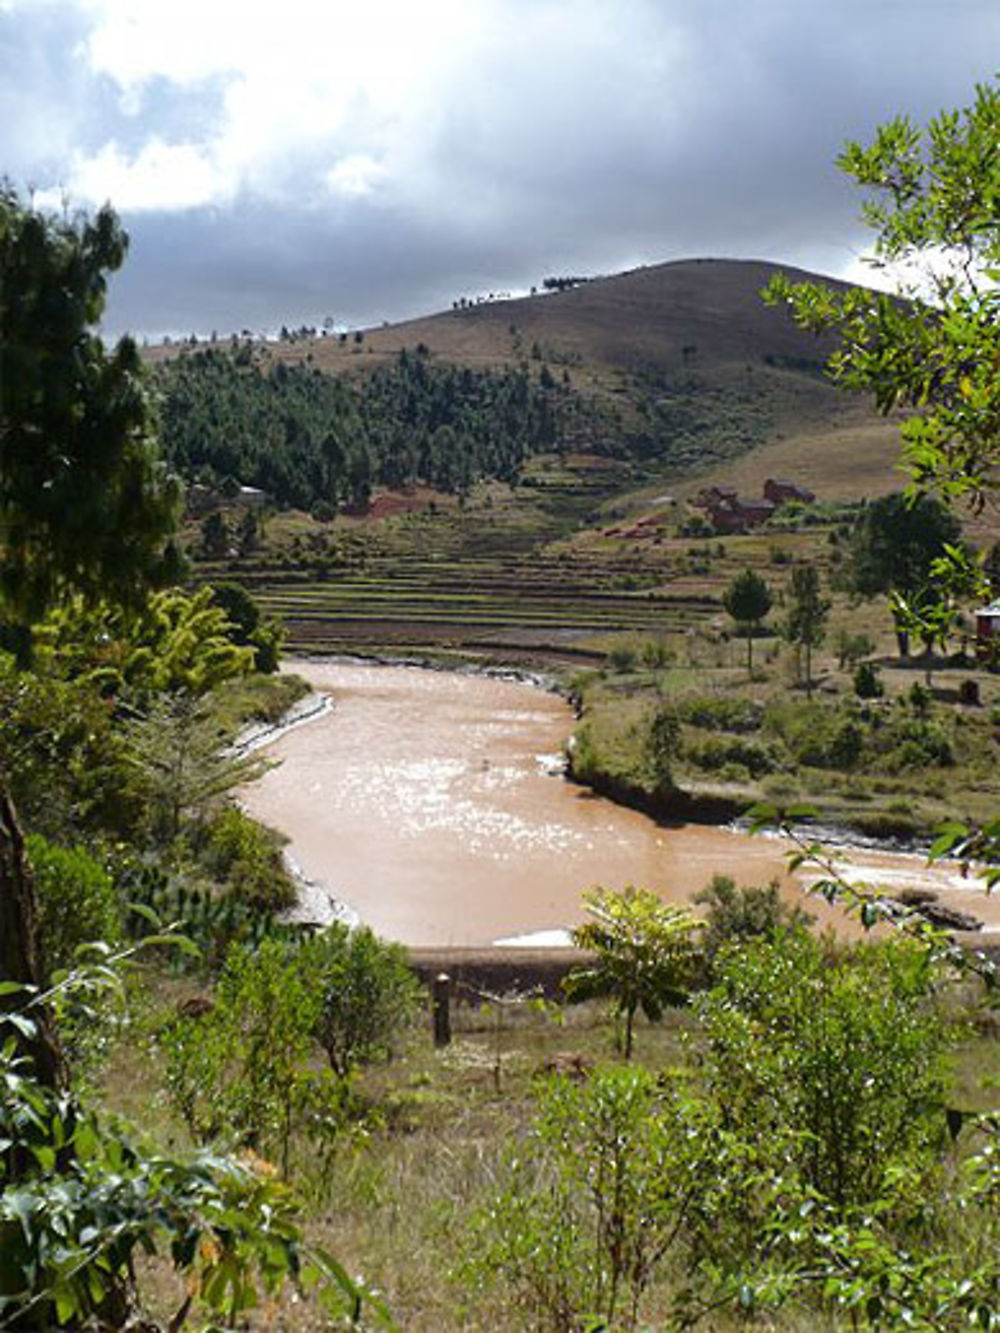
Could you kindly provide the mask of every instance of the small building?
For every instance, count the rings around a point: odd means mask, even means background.
[[[976,624],[976,655],[979,660],[1000,664],[1000,599],[997,599],[988,606],[975,612]]]
[[[718,504],[738,500],[738,493],[736,487],[725,485],[714,485],[701,489],[693,499],[692,504],[699,507],[710,508]]]
[[[742,498],[734,491],[732,496],[724,497],[708,505],[708,517],[716,532],[739,533],[758,526],[767,521],[775,511],[776,506],[771,500]]]
[[[768,478],[764,483],[763,492],[764,497],[775,505],[779,505],[792,501],[807,504],[813,504],[816,498],[814,493],[806,487],[785,479]]]

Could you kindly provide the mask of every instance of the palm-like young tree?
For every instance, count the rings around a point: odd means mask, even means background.
[[[621,893],[598,888],[585,895],[584,902],[593,919],[572,931],[573,944],[597,954],[593,963],[573,970],[564,981],[567,996],[573,1001],[613,997],[625,1022],[624,1055],[629,1060],[632,1051],[634,1019],[639,1008],[654,1022],[662,1016],[665,1006],[685,1004],[694,969],[695,954],[691,937],[699,922],[688,909],[664,904],[654,891],[627,886]]]

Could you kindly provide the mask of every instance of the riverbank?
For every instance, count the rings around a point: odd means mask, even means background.
[[[294,669],[307,677],[315,693],[334,695],[336,706],[273,740],[267,752],[281,763],[241,796],[250,814],[287,835],[290,853],[306,879],[379,933],[414,947],[490,948],[513,939],[523,948],[558,938],[585,918],[580,897],[590,887],[621,888],[630,883],[652,887],[667,901],[685,903],[719,872],[745,885],[778,881],[789,900],[799,901],[811,878],[808,870],[788,871],[789,844],[775,837],[753,837],[726,824],[658,822],[562,775],[559,761],[575,718],[565,698],[511,679],[401,667],[295,661]],[[949,866],[926,867],[920,859],[868,850],[850,868],[854,876],[887,884],[894,893],[925,892],[1000,926],[1000,910]],[[839,910],[815,903],[822,924],[850,932]]]
[[[940,823],[957,818],[980,823],[993,817],[1000,802],[998,759],[1000,688],[995,678],[963,668],[959,681],[929,689],[902,666],[886,666],[878,678],[879,697],[858,698],[850,674],[830,674],[812,697],[790,686],[777,672],[757,672],[752,680],[739,669],[644,665],[633,657],[573,678],[581,715],[570,751],[573,777],[662,820],[730,821],[758,803],[781,808],[813,806],[823,840],[901,850],[927,850]],[[962,690],[972,680],[976,690]]]

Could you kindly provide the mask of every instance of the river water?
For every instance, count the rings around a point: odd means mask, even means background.
[[[645,816],[616,805],[561,777],[560,757],[574,720],[561,697],[520,681],[416,668],[327,663],[295,663],[294,670],[332,700],[333,708],[285,733],[265,748],[277,765],[240,797],[251,814],[287,834],[294,863],[380,934],[412,945],[477,947],[500,943],[547,944],[565,942],[565,929],[585,919],[580,894],[595,885],[619,889],[630,883],[654,889],[667,901],[684,902],[720,871],[742,884],[761,884],[777,877],[785,894],[800,901],[803,887],[815,874],[788,875],[782,840],[698,825],[663,827]],[[1000,899],[987,899],[949,867],[927,867],[920,857],[864,852],[851,855],[851,876],[893,888],[931,886],[948,904],[972,911],[1000,930]],[[837,910],[811,899],[808,910],[845,928]]]

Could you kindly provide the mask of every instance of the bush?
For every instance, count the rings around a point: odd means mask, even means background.
[[[670,665],[675,659],[675,654],[666,641],[659,638],[648,638],[643,641],[640,651],[640,658],[643,665],[650,669],[661,669]]]
[[[83,944],[101,940],[113,945],[121,940],[123,932],[120,906],[113,882],[99,862],[83,847],[68,848],[55,845],[34,833],[25,839],[27,855],[33,871],[37,896],[39,945],[43,975],[48,979],[54,971],[72,966],[77,948]]]
[[[938,977],[929,950],[906,940],[863,946],[839,957],[810,935],[799,932],[742,944],[719,955],[716,986],[697,1003],[707,1036],[706,1069],[710,1089],[726,1108],[732,1126],[748,1138],[791,1131],[795,1136],[794,1162],[804,1184],[836,1210],[878,1199],[892,1171],[929,1163],[943,1131],[943,1058],[951,1039],[932,1001]]]
[[[774,771],[778,766],[775,756],[768,748],[757,742],[736,737],[713,737],[703,741],[691,743],[685,746],[685,754],[689,761],[705,771],[719,771],[729,766],[738,765],[755,778]]]
[[[700,942],[710,974],[716,957],[725,945],[757,938],[774,939],[781,931],[807,929],[816,919],[798,905],[788,905],[782,900],[777,880],[766,886],[746,886],[738,888],[732,878],[717,873],[707,886],[694,895],[693,901],[700,906],[703,920]]]
[[[389,1055],[397,1038],[413,1019],[421,992],[419,986],[408,965],[406,951],[401,945],[379,939],[367,926],[350,929],[337,922],[303,946],[301,962],[311,989],[319,999],[312,1030],[335,1075],[345,1080],[357,1066]]]
[[[930,766],[951,766],[954,762],[954,752],[952,740],[942,725],[930,723],[919,717],[903,717],[897,719],[880,731],[877,738],[878,765],[887,772],[894,773],[909,768]]]
[[[235,896],[259,909],[280,910],[293,905],[296,895],[295,884],[284,863],[281,851],[284,840],[282,836],[253,820],[235,805],[229,805],[212,820],[207,832],[205,851],[205,862],[210,872],[226,885]]]
[[[608,664],[614,671],[622,673],[629,673],[635,670],[638,660],[638,656],[635,647],[627,644],[614,645],[607,655]]]
[[[884,696],[884,688],[878,669],[872,662],[860,662],[853,674],[853,687],[858,698],[867,699],[878,698]]]
[[[683,1243],[685,1216],[698,1208],[694,1188],[701,1137],[685,1104],[663,1093],[652,1075],[640,1069],[601,1072],[581,1087],[559,1079],[543,1089],[539,1111],[526,1138],[508,1158],[501,1190],[473,1220],[467,1274],[482,1285],[508,1281],[529,1326],[569,1333],[585,1328],[637,1329],[644,1296],[666,1254]]]
[[[693,726],[714,730],[743,734],[759,730],[763,719],[763,706],[756,700],[744,697],[708,696],[696,696],[682,700],[678,709],[682,720]]]
[[[672,705],[663,704],[654,711],[647,721],[643,750],[645,763],[649,778],[656,789],[662,791],[669,790],[673,785],[672,766],[680,748],[680,725],[676,711]]]
[[[214,1008],[204,1017],[179,1017],[162,1031],[168,1092],[196,1140],[207,1142],[224,1135],[256,1150],[276,1154],[287,1177],[293,1132],[300,1126],[326,1136],[339,1122],[340,1093],[328,1076],[312,1067],[313,1031],[320,1008],[320,997],[303,966],[302,949],[278,940],[265,940],[257,950],[232,946],[216,988]],[[317,1118],[314,1108],[323,1103],[327,1114]]]

